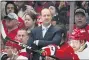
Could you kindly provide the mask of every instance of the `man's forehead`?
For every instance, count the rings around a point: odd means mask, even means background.
[[[7,6],[7,7],[10,6],[15,6],[13,4],[9,3]]]
[[[20,33],[21,32],[27,32],[24,30],[19,30],[18,32]]]
[[[50,10],[45,8],[45,10],[44,8],[41,12],[41,15],[43,13],[50,12],[51,14],[51,11]]]
[[[28,32],[24,30],[19,30],[17,34],[26,34]]]

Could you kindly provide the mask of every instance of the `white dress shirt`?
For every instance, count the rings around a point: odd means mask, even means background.
[[[52,25],[50,23],[50,25],[46,27],[42,25],[42,34],[44,38],[45,34],[50,26]]]

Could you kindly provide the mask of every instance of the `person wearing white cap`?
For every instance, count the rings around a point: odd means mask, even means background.
[[[14,39],[16,35],[18,30],[20,29],[18,20],[18,16],[14,13],[10,13],[3,18],[6,19],[2,21],[4,28],[5,32],[7,36],[8,37],[12,40],[14,40]]]

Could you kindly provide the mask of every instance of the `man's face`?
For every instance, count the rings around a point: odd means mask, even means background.
[[[75,50],[73,51],[78,51],[80,49],[81,45],[80,41],[78,40],[73,40],[69,41],[70,46]]]
[[[83,15],[79,13],[80,14],[76,14],[75,16],[75,20],[76,26],[81,27],[85,25],[86,23],[86,17]]]
[[[8,56],[10,57],[14,54],[12,52],[13,50],[11,46],[5,46],[5,51],[6,51]]]
[[[52,15],[50,11],[47,9],[45,9],[41,11],[41,16],[43,24],[50,24],[52,19]]]
[[[16,25],[17,21],[15,20],[8,20],[7,18],[6,23],[7,28],[12,28]]]
[[[27,41],[29,37],[28,36],[27,31],[23,30],[19,30],[17,33],[16,38],[17,40],[21,40],[23,44],[27,44]]]
[[[7,7],[7,14],[10,13],[14,12],[14,8],[13,4],[8,4]]]
[[[34,25],[34,21],[32,19],[29,15],[26,15],[25,18],[25,20],[24,20],[26,28],[30,28]]]

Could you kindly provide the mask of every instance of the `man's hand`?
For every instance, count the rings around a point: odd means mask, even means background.
[[[38,46],[39,40],[34,40],[36,41],[32,42]]]

